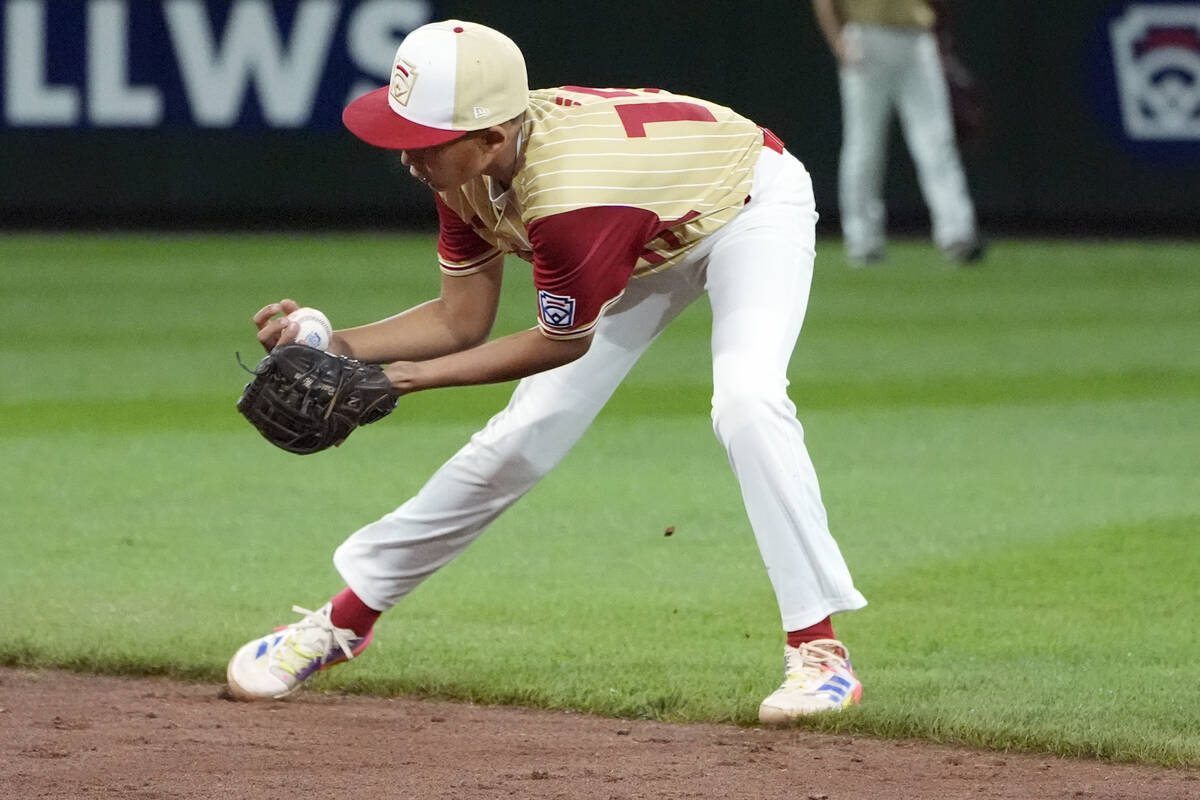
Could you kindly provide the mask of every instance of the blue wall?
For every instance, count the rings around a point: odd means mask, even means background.
[[[391,56],[405,31],[429,19],[454,16],[491,24],[511,35],[526,52],[532,85],[658,86],[723,102],[775,130],[812,171],[825,224],[835,222],[839,111],[835,71],[806,2],[561,3],[556,0],[513,2],[273,0],[0,0],[0,224],[11,226],[407,226],[432,224],[431,204],[390,155],[360,144],[340,128],[340,110],[350,96],[386,81]],[[1200,2],[961,0],[954,5],[958,48],[982,83],[989,119],[983,137],[963,149],[980,216],[989,230],[1200,234]],[[897,133],[889,174],[890,215],[896,225],[921,229],[928,224],[908,158]]]

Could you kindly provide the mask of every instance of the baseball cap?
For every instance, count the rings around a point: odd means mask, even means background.
[[[392,149],[417,149],[450,141],[474,130],[479,130],[512,119],[525,111],[529,100],[525,62],[517,45],[508,37],[484,25],[455,19],[426,24],[410,32],[400,45],[394,59],[390,84],[353,100],[343,112],[343,122],[354,135],[373,146]]]

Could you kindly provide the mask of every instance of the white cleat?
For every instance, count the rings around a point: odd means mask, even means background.
[[[785,679],[781,686],[760,704],[759,721],[768,725],[780,725],[790,723],[803,716],[820,712],[837,711],[859,703],[863,687],[851,667],[847,648],[837,640],[825,639],[802,644],[797,648],[785,646]]]
[[[272,634],[249,642],[236,652],[227,666],[227,682],[231,695],[241,700],[281,699],[295,692],[304,680],[316,672],[352,658],[364,650],[373,638],[373,630],[361,638],[351,630],[334,626],[330,620],[331,602],[314,612],[294,605],[293,611],[306,615],[301,621],[275,630]]]

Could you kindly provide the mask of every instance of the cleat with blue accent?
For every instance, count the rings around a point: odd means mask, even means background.
[[[863,687],[851,667],[847,648],[837,640],[824,639],[808,643],[803,643],[797,648],[785,646],[785,679],[782,685],[762,702],[759,711],[760,722],[769,725],[787,724],[807,715],[827,711],[838,711],[860,702]]]
[[[278,629],[268,636],[251,641],[238,650],[227,666],[227,683],[232,696],[241,700],[281,699],[295,692],[306,679],[316,672],[355,657],[368,646],[373,636],[373,630],[361,638],[351,630],[334,626],[330,619],[331,602],[315,612],[293,605],[294,612],[306,615],[301,621]]]

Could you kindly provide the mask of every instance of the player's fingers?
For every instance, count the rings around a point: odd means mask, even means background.
[[[280,312],[280,303],[272,303],[265,306],[255,313],[252,319],[255,325],[261,330],[270,320],[274,316]]]
[[[257,338],[261,345],[269,352],[275,345],[278,338],[278,330],[279,326],[270,321],[262,326],[257,333]]]
[[[286,298],[274,303],[268,304],[255,313],[253,317],[253,321],[260,330],[277,314],[282,314],[287,315],[297,310],[300,306],[292,299]]]
[[[291,323],[284,317],[278,317],[264,322],[257,333],[257,339],[268,352],[279,344],[285,328],[289,326],[299,328],[295,323]],[[292,338],[293,340],[297,332],[293,331]]]
[[[281,318],[282,325],[281,325],[278,337],[275,342],[274,346],[277,347],[281,345],[292,343],[296,341],[298,336],[300,327],[298,323]]]

